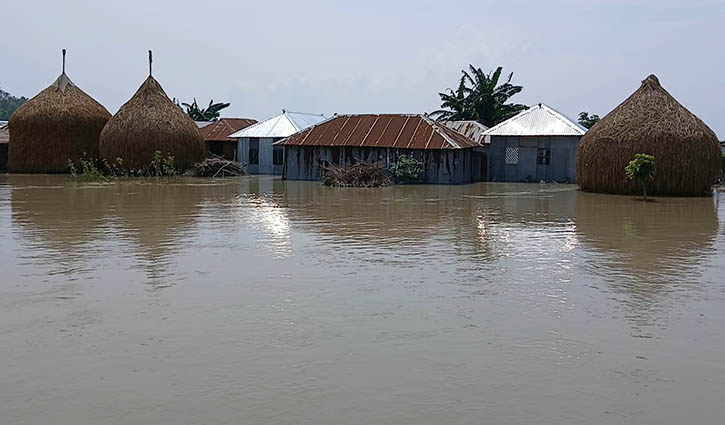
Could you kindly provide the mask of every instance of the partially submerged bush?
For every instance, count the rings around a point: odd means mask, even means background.
[[[327,172],[323,178],[322,183],[327,186],[342,187],[377,187],[388,186],[391,182],[382,167],[364,162],[360,162],[347,168],[332,166],[325,169]]]
[[[178,171],[175,166],[175,162],[174,157],[170,155],[163,156],[160,151],[155,151],[154,155],[149,164],[141,169],[125,169],[123,158],[117,158],[110,163],[104,159],[98,159],[89,157],[85,154],[78,162],[78,167],[70,158],[67,162],[68,170],[72,177],[80,180],[89,181],[108,181],[114,178],[121,177],[168,177],[178,176]]]
[[[401,155],[398,159],[391,167],[391,172],[395,182],[404,184],[417,183],[422,180],[424,173],[423,163],[411,155]]]

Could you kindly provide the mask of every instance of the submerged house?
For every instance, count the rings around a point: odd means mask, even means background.
[[[258,122],[254,119],[240,118],[222,118],[198,129],[204,141],[206,153],[222,157],[233,162],[237,157],[237,145],[236,140],[228,138],[230,135],[245,128],[246,128]]]
[[[252,174],[281,174],[284,161],[284,150],[282,146],[272,146],[275,142],[295,134],[327,119],[323,115],[284,111],[281,114],[266,120],[247,127],[228,136],[236,141],[237,147],[237,161],[245,165],[245,170]]]
[[[8,147],[9,137],[9,132],[8,127],[6,122],[0,122],[0,172],[7,170]]]
[[[285,159],[282,178],[296,180],[314,180],[322,178],[328,166],[348,167],[362,161],[378,165],[389,170],[401,155],[412,155],[423,163],[425,183],[456,184],[482,180],[486,177],[481,171],[482,156],[473,150],[478,146],[474,141],[424,115],[386,114],[362,114],[337,116],[279,142],[276,146],[285,146]]]
[[[484,133],[488,144],[488,180],[498,182],[549,182],[574,183],[576,179],[576,157],[579,140],[588,130],[545,104],[538,104],[491,128]]]

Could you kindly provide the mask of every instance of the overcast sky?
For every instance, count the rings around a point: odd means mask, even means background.
[[[154,50],[154,74],[171,97],[232,102],[223,115],[264,119],[285,109],[317,113],[424,112],[438,108],[438,92],[456,85],[461,69],[471,63],[488,71],[501,64],[525,90],[513,100],[529,104],[543,102],[574,118],[583,109],[603,116],[635,90],[646,76],[655,72],[665,88],[725,139],[725,0],[626,0],[391,1],[228,1],[204,2],[136,0],[106,1],[66,1],[0,0],[0,31],[5,42],[0,53],[0,87],[16,95],[32,96],[55,80],[61,69],[60,48],[69,49],[67,71],[72,80],[114,113],[133,94],[147,74],[147,49]]]

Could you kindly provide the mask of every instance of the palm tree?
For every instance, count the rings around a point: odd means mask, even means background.
[[[441,119],[474,119],[489,127],[493,126],[509,118],[526,109],[527,105],[507,103],[511,97],[522,91],[523,87],[511,84],[513,73],[509,74],[508,78],[505,83],[498,85],[503,68],[499,66],[496,70],[486,74],[479,68],[469,65],[469,71],[462,70],[462,76],[459,85],[459,89],[455,93],[449,89],[449,93],[439,93],[442,101],[441,108],[447,108],[431,113]]]

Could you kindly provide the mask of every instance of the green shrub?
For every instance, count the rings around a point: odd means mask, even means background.
[[[647,183],[653,179],[656,167],[655,158],[654,156],[638,152],[625,168],[626,176],[631,180],[637,181],[641,183],[643,190],[643,199],[647,200]]]
[[[175,159],[172,155],[163,156],[160,151],[156,151],[148,166],[141,169],[125,169],[123,165],[124,163],[122,158],[116,158],[110,165],[105,159],[99,160],[85,156],[78,161],[78,166],[69,159],[67,162],[68,170],[72,178],[85,181],[108,181],[115,178],[122,177],[172,177],[180,175],[175,165]]]
[[[422,180],[424,173],[423,163],[411,155],[401,155],[398,159],[391,167],[391,171],[393,178],[396,183],[407,184],[420,182]]]

